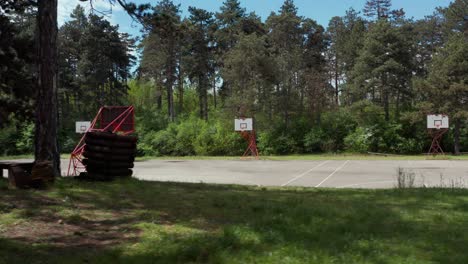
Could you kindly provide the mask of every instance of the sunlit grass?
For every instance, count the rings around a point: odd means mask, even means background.
[[[259,263],[468,263],[468,252],[464,249],[468,242],[468,190],[458,189],[357,190],[349,189],[269,188],[199,184],[145,182],[132,179],[124,179],[108,183],[83,182],[70,179],[59,179],[51,190],[40,191],[8,190],[5,181],[0,182],[0,263]],[[51,229],[52,236],[32,237],[19,231],[29,230],[34,234],[38,227]],[[95,241],[96,246],[77,244],[81,241]],[[20,237],[13,238],[12,232],[18,230]],[[73,231],[60,233],[68,228]]]

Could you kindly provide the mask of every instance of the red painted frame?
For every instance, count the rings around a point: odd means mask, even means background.
[[[244,139],[248,142],[248,146],[241,159],[246,159],[250,157],[252,157],[256,159],[259,159],[259,154],[256,142],[256,137],[255,130],[251,130],[253,131],[242,131],[241,134]]]
[[[100,108],[96,116],[91,123],[90,128],[86,132],[96,132],[111,131],[112,133],[121,132],[124,136],[135,132],[135,123],[134,106],[105,106]],[[86,133],[81,137],[79,142],[73,151],[72,151],[68,168],[68,176],[77,176],[81,172],[86,170],[86,169],[82,162],[83,158],[83,154],[85,145],[85,140]],[[104,127],[103,126],[104,122],[103,117],[103,111],[108,110],[113,111],[117,110],[122,112]],[[125,124],[130,126],[130,129],[125,130],[120,128]]]

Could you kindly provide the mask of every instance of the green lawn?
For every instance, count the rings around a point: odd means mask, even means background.
[[[364,190],[352,190],[292,188],[261,188],[238,186],[146,182],[128,179],[107,183],[83,182],[71,179],[60,179],[51,190],[41,191],[8,190],[5,181],[0,181],[0,263],[229,263],[468,263],[468,190],[448,189]]]
[[[444,159],[451,160],[468,160],[468,155],[461,155],[457,156],[451,155],[434,156],[422,155],[377,155],[355,154],[309,154],[305,155],[295,155],[273,156],[260,156],[260,159],[265,160],[434,160]],[[169,160],[173,159],[182,160],[238,160],[241,158],[238,156],[193,156],[177,157],[165,156],[163,157],[137,157],[137,160],[141,161],[154,159]]]
[[[468,154],[456,156],[452,155],[432,156],[424,155],[378,155],[356,154],[349,153],[339,154],[329,154],[317,154],[295,155],[273,156],[260,156],[260,159],[265,160],[430,160],[434,159],[461,160],[468,160]],[[160,157],[147,156],[143,157],[137,157],[136,160],[141,161],[156,159],[165,160],[239,160],[240,156],[188,156],[180,157],[166,156]],[[0,156],[0,160],[27,159],[32,159],[33,155],[19,155],[15,156]],[[70,154],[61,154],[61,159],[70,159]]]
[[[260,155],[260,160],[434,160],[432,159],[438,160],[442,159],[451,160],[468,160],[468,155],[462,155],[458,156],[450,155],[435,156],[421,155],[377,155],[355,154],[310,154],[306,155],[295,155],[273,156],[264,156]],[[241,158],[238,156],[193,156],[177,157],[165,156],[163,157],[137,157],[137,161],[154,160],[152,159],[161,160],[238,160]]]

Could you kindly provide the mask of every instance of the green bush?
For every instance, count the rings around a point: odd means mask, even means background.
[[[239,155],[247,145],[240,135],[232,130],[231,123],[220,120],[213,122],[207,122],[193,115],[179,123],[172,123],[166,129],[155,132],[150,132],[143,135],[138,144],[139,151],[144,155],[162,156],[166,155],[171,156],[206,155]]]
[[[335,152],[344,150],[344,140],[347,136],[353,132],[356,126],[356,122],[353,117],[351,113],[346,109],[338,109],[340,110],[325,113],[322,117],[320,126],[322,131],[324,135],[322,139],[321,150],[325,152]]]
[[[322,151],[322,146],[325,136],[325,134],[322,129],[318,128],[314,128],[308,132],[305,136],[304,140],[305,150],[308,153],[314,153]]]
[[[175,151],[176,135],[173,130],[173,126],[169,126],[168,129],[155,132],[151,132],[146,135],[141,145],[146,153],[150,155],[158,156],[173,155]]]
[[[261,154],[266,155],[280,155],[298,153],[298,142],[290,135],[286,131],[281,132],[279,128],[278,130],[274,131],[270,131],[259,133],[258,138],[258,147]]]
[[[0,130],[0,146],[2,146],[1,150],[0,155],[11,155],[18,154],[18,152],[15,147],[16,145],[16,141],[18,133],[15,122],[11,122],[10,124]]]
[[[195,116],[191,116],[186,120],[182,121],[177,127],[177,132],[175,148],[175,154],[179,156],[184,156],[195,155],[197,154],[195,149],[194,144],[204,125],[204,121]]]
[[[344,140],[346,148],[347,151],[359,153],[365,153],[369,151],[370,146],[370,142],[369,140],[371,136],[372,138],[372,134],[369,130],[362,127],[358,127],[355,131],[347,136]]]
[[[22,154],[31,153],[35,152],[34,151],[34,135],[35,127],[34,123],[31,122],[26,124],[19,127],[21,128],[19,129],[15,146],[17,151]]]
[[[259,152],[263,155],[271,155],[275,154],[275,151],[273,147],[273,135],[272,133],[268,131],[264,131],[257,134],[257,140],[258,142],[257,146],[259,150]]]

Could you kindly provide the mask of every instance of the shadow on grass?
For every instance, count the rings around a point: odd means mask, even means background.
[[[196,184],[146,182],[134,180],[121,180],[109,183],[78,182],[70,179],[59,180],[54,189],[47,191],[29,191],[9,190],[2,194],[3,200],[0,204],[0,215],[14,214],[18,220],[26,221],[19,225],[9,225],[0,235],[0,262],[57,263],[77,263],[254,263],[425,263],[468,263],[468,252],[464,249],[468,241],[468,192],[464,190],[425,189],[403,190],[343,190],[292,188],[284,189]]]

